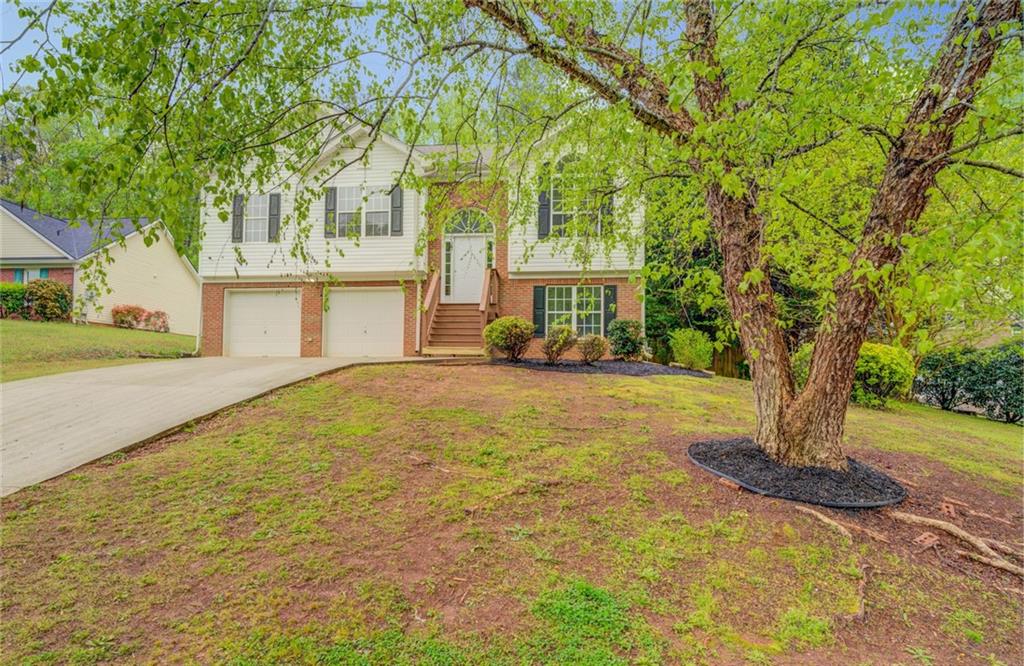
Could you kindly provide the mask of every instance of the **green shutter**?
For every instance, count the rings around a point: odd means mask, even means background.
[[[403,189],[396,185],[390,194],[391,198],[390,232],[392,236],[401,236],[403,233]]]
[[[611,235],[613,231],[613,218],[612,220],[614,201],[614,195],[609,193],[603,197],[600,209],[600,230],[602,235]]]
[[[541,239],[547,238],[550,234],[551,226],[551,207],[549,187],[549,179],[546,177],[549,166],[546,162],[542,167],[542,171],[538,183],[539,190],[538,199],[538,238]]]
[[[245,202],[245,198],[243,194],[235,194],[233,198],[232,213],[232,243],[241,243],[243,240],[243,221]]]
[[[324,234],[325,238],[336,238],[337,222],[336,208],[337,196],[337,188],[333,187],[327,187],[325,191]]]
[[[603,324],[604,330],[604,334],[607,335],[609,324],[616,318],[617,300],[617,286],[613,285],[606,285],[603,287],[604,301],[604,320]]]
[[[533,322],[535,326],[534,336],[543,338],[545,335],[546,313],[546,286],[534,286],[533,291]]]
[[[268,240],[271,242],[279,242],[280,220],[281,197],[280,193],[269,193],[268,218]]]

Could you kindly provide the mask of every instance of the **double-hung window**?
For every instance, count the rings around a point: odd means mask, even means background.
[[[546,330],[550,331],[553,326],[563,325],[572,326],[578,335],[603,334],[603,298],[601,286],[547,286],[546,291]]]
[[[365,235],[369,237],[390,236],[391,199],[388,190],[370,191],[367,196],[365,218]]]
[[[243,242],[268,242],[269,208],[269,194],[256,194],[247,196],[244,215]]]
[[[48,279],[49,268],[31,269],[19,269],[13,269],[13,282],[26,284],[34,280],[41,279]]]
[[[361,236],[361,221],[360,217],[361,199],[361,188],[356,186],[338,187],[337,192],[337,203],[338,207],[337,222],[337,234],[339,238],[356,237]]]

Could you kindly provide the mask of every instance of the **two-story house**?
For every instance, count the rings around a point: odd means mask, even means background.
[[[235,194],[226,223],[220,210],[207,200],[201,212],[205,232],[199,270],[202,280],[202,351],[203,355],[385,357],[483,353],[482,326],[499,316],[519,315],[535,322],[539,339],[555,322],[573,325],[580,334],[604,332],[615,317],[643,320],[642,286],[630,277],[642,265],[643,255],[631,256],[624,249],[598,253],[584,269],[564,245],[553,242],[568,213],[559,209],[559,192],[543,191],[531,202],[509,201],[508,188],[489,186],[479,179],[452,183],[437,175],[425,192],[395,187],[404,167],[430,178],[437,160],[451,149],[445,146],[407,146],[394,137],[379,135],[364,160],[357,157],[371,143],[365,128],[354,127],[349,141],[328,149],[350,153],[331,156],[355,163],[328,179],[322,196],[310,205],[306,225],[313,225],[298,257],[291,250],[297,229],[293,217],[295,187],[279,187],[268,192]],[[529,206],[536,224],[509,224],[509,212],[519,204]],[[629,213],[629,224],[642,225],[642,210]],[[442,197],[444,206],[428,206],[428,197]]]

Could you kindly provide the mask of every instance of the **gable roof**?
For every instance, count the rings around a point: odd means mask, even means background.
[[[35,210],[5,199],[0,199],[0,206],[22,223],[71,258],[76,260],[82,258],[93,251],[151,224],[146,218],[139,218],[138,226],[129,218],[111,218],[105,219],[95,226],[83,223],[73,224],[67,220],[43,214]]]

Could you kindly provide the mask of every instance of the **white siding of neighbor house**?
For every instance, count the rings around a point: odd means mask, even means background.
[[[397,279],[411,277],[423,263],[417,256],[416,245],[425,208],[423,195],[408,188],[403,191],[403,232],[401,236],[363,237],[358,240],[324,238],[324,199],[319,195],[309,208],[309,218],[305,222],[311,229],[306,248],[307,259],[292,257],[291,252],[297,229],[293,214],[296,182],[293,178],[291,190],[272,189],[281,194],[280,242],[237,244],[245,263],[238,262],[231,238],[231,220],[222,221],[219,216],[220,209],[212,205],[209,198],[200,211],[204,234],[199,271],[204,279],[243,279],[292,277],[318,273],[329,273],[344,278],[349,276]],[[391,189],[406,163],[407,154],[398,148],[379,141],[373,148],[365,164],[358,162],[334,176],[324,187],[364,186],[370,190]],[[354,149],[344,149],[339,156],[347,162],[360,154]]]
[[[13,258],[52,258],[66,260],[68,259],[56,248],[24,225],[4,209],[0,207],[0,259]]]
[[[529,220],[510,221],[508,258],[510,275],[514,277],[518,274],[526,277],[532,274],[548,274],[589,272],[598,273],[628,273],[642,267],[644,263],[643,246],[638,247],[632,258],[624,245],[618,244],[606,255],[603,242],[595,241],[594,250],[590,257],[590,264],[585,268],[573,258],[573,240],[551,236],[542,240],[538,240],[537,202],[531,202],[525,209],[531,212]],[[644,212],[641,206],[628,213],[625,220],[639,234],[643,233]],[[622,218],[616,215],[616,224],[623,224]]]
[[[147,247],[144,242],[142,233],[135,233],[125,238],[124,245],[114,244],[108,248],[113,264],[104,264],[107,285],[112,293],[102,293],[83,309],[84,317],[91,322],[112,324],[111,309],[116,305],[138,305],[148,310],[161,310],[167,313],[171,332],[192,335],[198,335],[200,304],[200,283],[198,277],[186,264],[186,260],[178,255],[172,238],[161,229],[158,241]],[[99,261],[103,253],[94,253],[85,259],[76,269],[74,284],[76,303],[83,303],[88,285],[85,273],[90,267],[88,262]]]

